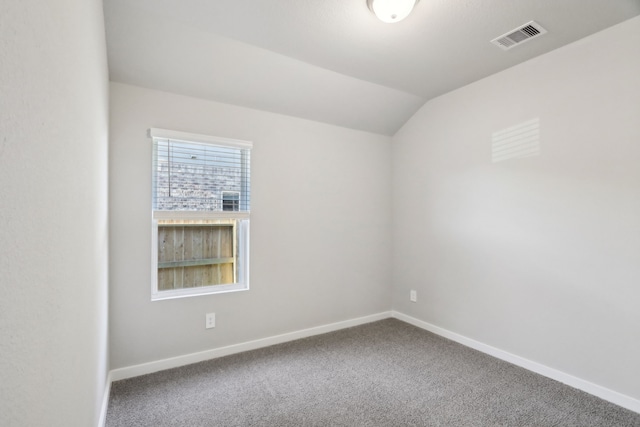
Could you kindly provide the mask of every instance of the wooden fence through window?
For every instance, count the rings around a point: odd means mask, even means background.
[[[158,291],[166,290],[236,283],[236,221],[232,220],[158,220]]]

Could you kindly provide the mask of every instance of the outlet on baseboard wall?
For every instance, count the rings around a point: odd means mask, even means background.
[[[215,328],[215,313],[207,313],[206,316],[206,320],[205,325],[206,329],[213,328]]]
[[[415,303],[416,301],[417,303],[417,291],[415,290],[410,290],[410,301]]]

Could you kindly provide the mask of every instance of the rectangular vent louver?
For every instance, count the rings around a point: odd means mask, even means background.
[[[539,24],[534,21],[531,21],[521,26],[490,41],[504,50],[508,50],[515,46],[523,43],[548,32]]]

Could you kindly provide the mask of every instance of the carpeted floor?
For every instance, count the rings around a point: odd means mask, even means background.
[[[640,415],[559,383],[481,353],[394,319],[382,321],[266,348],[116,382],[112,386],[107,418],[107,427],[160,426],[204,427],[209,426],[445,426],[565,426],[588,427],[595,426],[640,427]]]

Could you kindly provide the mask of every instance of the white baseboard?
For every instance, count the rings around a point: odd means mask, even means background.
[[[283,334],[247,342],[185,355],[117,369],[111,370],[111,380],[115,381],[151,373],[163,370],[182,366],[207,360],[256,349],[338,330],[380,320],[391,317],[391,312],[382,312],[376,314],[320,326]]]
[[[392,311],[391,316],[395,318],[479,351],[521,367],[544,376],[563,383],[640,414],[640,400],[631,397],[598,385],[563,372],[488,345],[418,319],[412,317],[399,312]]]
[[[101,409],[97,427],[106,427],[106,418],[109,400],[111,384],[112,384],[112,376],[110,371],[106,379],[105,389],[104,391]]]
[[[190,364],[282,343],[372,322],[391,317],[395,318],[484,353],[578,389],[640,414],[640,400],[631,397],[560,371],[483,343],[396,311],[388,311],[362,317],[306,329],[233,345],[122,368],[112,370],[109,374],[101,416],[101,424],[97,427],[104,427],[111,382]]]

